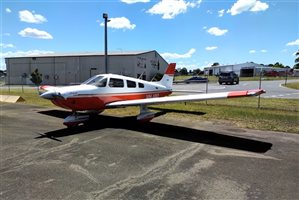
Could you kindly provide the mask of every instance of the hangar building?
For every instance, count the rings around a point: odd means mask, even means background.
[[[257,64],[253,62],[246,62],[246,63],[230,65],[221,65],[204,68],[204,74],[209,75],[214,75],[216,76],[220,74],[220,72],[227,71],[233,71],[241,77],[248,77],[259,76],[262,71],[264,75],[268,73],[268,76],[285,76],[286,72],[287,72],[289,76],[296,76],[296,71],[289,68],[274,68],[267,65]]]
[[[255,76],[259,74],[261,70],[265,70],[266,68],[270,68],[267,66],[258,64],[251,62],[246,62],[246,63],[230,65],[212,66],[204,69],[205,74],[208,75],[219,75],[220,72],[227,71],[233,71],[237,74],[242,77],[250,77]]]
[[[104,53],[76,53],[68,54],[56,53],[54,54],[43,54],[34,56],[16,57],[5,58],[7,73],[7,84],[32,84],[29,77],[32,72],[36,69],[42,74],[43,84],[56,85],[64,85],[80,83],[97,74],[101,74],[105,73],[105,60]],[[163,74],[168,65],[168,64],[158,52],[154,50],[150,51],[128,52],[108,52],[108,73],[118,74],[137,78],[141,78],[145,80],[150,80],[158,73]]]

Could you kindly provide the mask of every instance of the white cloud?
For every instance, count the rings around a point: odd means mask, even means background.
[[[255,12],[264,11],[268,9],[269,7],[270,6],[266,3],[260,2],[261,1],[256,1],[255,5],[250,9],[250,11]]]
[[[249,52],[250,54],[254,54],[258,52],[255,50],[250,50]],[[260,50],[261,53],[265,53],[269,52],[265,49]]]
[[[210,10],[205,11],[208,13],[206,14],[212,14],[214,13]]]
[[[209,46],[205,48],[208,52],[209,51],[215,50],[219,47],[215,46]]]
[[[169,53],[163,53],[161,54],[163,58],[168,59],[175,59],[186,58],[190,58],[196,51],[197,50],[193,48],[191,49],[186,53],[185,54]]]
[[[5,10],[7,13],[11,13],[12,12],[10,8],[6,8]]]
[[[118,29],[128,29],[133,30],[136,26],[136,25],[131,23],[130,20],[125,17],[121,17],[117,18],[109,18],[110,22],[109,21],[107,25],[109,28]],[[104,26],[104,22],[103,21],[100,25],[100,26]]]
[[[148,13],[158,15],[162,15],[162,18],[165,19],[172,19],[176,16],[182,13],[186,13],[189,7],[192,8],[193,8],[200,5],[201,1],[202,0],[197,1],[193,1],[191,2],[183,0],[162,0],[156,4],[146,12]]]
[[[225,10],[223,9],[218,11],[218,16],[221,17],[224,15]]]
[[[229,31],[226,29],[221,29],[217,27],[212,27],[206,31],[208,32],[208,33],[212,35],[219,36],[221,36],[227,33]]]
[[[18,50],[20,51],[11,52],[13,51],[4,52],[1,54],[1,58],[12,57],[31,56],[34,55],[47,54],[55,53],[52,51],[40,50],[36,50],[22,51]]]
[[[26,29],[19,31],[21,32],[17,33],[23,37],[29,37],[41,39],[53,39],[52,35],[48,33],[45,31],[40,30],[33,28],[24,28]]]
[[[232,7],[227,12],[234,16],[235,15],[241,14],[243,12],[248,11],[255,12],[264,11],[268,9],[269,7],[269,5],[260,1],[256,0],[239,0],[235,3],[234,3]]]
[[[31,50],[27,51],[19,51],[11,52],[13,51],[4,52],[0,54],[0,68],[5,69],[6,67],[4,58],[10,57],[14,57],[31,56],[45,54],[49,54],[54,53],[53,51],[39,50]]]
[[[5,48],[14,48],[16,47],[12,44],[8,44],[0,43],[0,47]]]
[[[39,24],[42,23],[47,22],[47,19],[43,16],[39,14],[35,14],[27,10],[21,10],[23,11],[19,11],[19,17],[21,21],[29,23],[35,23]]]
[[[292,41],[286,44],[286,46],[294,46],[299,45],[299,39],[298,39],[294,41]]]
[[[146,3],[151,1],[149,0],[122,0],[120,1],[128,4],[141,3]]]

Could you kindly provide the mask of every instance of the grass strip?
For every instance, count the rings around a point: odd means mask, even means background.
[[[299,90],[299,82],[290,82],[292,83],[283,84],[283,86],[289,88]]]

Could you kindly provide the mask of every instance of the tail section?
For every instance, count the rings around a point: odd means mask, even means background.
[[[167,89],[172,89],[172,87],[174,76],[175,71],[176,63],[170,63],[167,68],[165,72],[165,73],[162,78],[159,82],[159,84],[166,86]]]

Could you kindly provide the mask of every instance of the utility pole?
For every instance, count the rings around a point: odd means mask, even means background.
[[[108,14],[107,13],[103,13],[103,17],[105,21],[104,23],[105,27],[104,25],[105,29],[105,34],[104,39],[105,37],[104,41],[105,45],[105,73],[108,73],[108,57],[107,42],[107,23],[109,22],[108,18]]]

